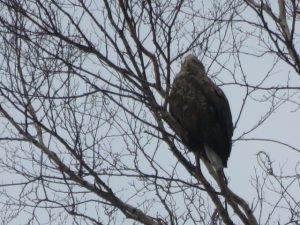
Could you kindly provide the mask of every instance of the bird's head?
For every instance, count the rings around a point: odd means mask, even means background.
[[[188,74],[193,74],[197,75],[198,74],[205,75],[205,68],[204,66],[199,59],[195,56],[190,54],[191,55],[186,56],[181,66],[181,71],[187,71],[190,73]]]

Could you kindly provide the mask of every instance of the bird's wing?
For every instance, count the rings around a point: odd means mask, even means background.
[[[233,128],[232,117],[230,108],[228,100],[221,88],[220,89],[217,85],[213,84],[214,89],[217,94],[219,98],[217,106],[218,108],[218,116],[220,119],[223,127],[226,127],[228,138],[232,139],[231,138],[233,134]]]
[[[226,167],[227,160],[230,154],[231,150],[232,143],[231,143],[233,131],[232,117],[228,100],[222,90],[210,80],[211,84],[209,89],[211,92],[209,97],[208,95],[209,103],[213,108],[213,112],[215,116],[215,118],[220,127],[222,135],[223,136],[219,138],[224,138],[223,144],[218,148],[214,149],[218,155],[222,157],[224,164]]]

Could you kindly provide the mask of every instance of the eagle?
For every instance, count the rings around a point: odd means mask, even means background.
[[[223,92],[207,75],[203,65],[195,55],[188,55],[184,60],[181,66],[181,70],[176,76],[172,85],[169,100],[169,110],[171,114],[186,132],[186,137],[182,138],[184,143],[190,151],[198,152],[201,157],[205,157],[216,170],[221,170],[225,167],[227,167],[227,162],[231,152],[233,131],[232,116],[228,100]]]

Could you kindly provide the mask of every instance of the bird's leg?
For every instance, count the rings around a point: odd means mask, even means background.
[[[195,170],[196,174],[196,175],[200,175],[201,173],[200,161],[200,157],[199,152],[195,152],[195,156],[196,166],[196,172]]]

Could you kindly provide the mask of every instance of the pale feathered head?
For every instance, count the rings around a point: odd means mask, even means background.
[[[196,75],[200,74],[202,75],[206,75],[205,68],[204,66],[199,59],[195,56],[190,54],[191,55],[186,56],[181,66],[181,72],[189,72],[186,74]]]

